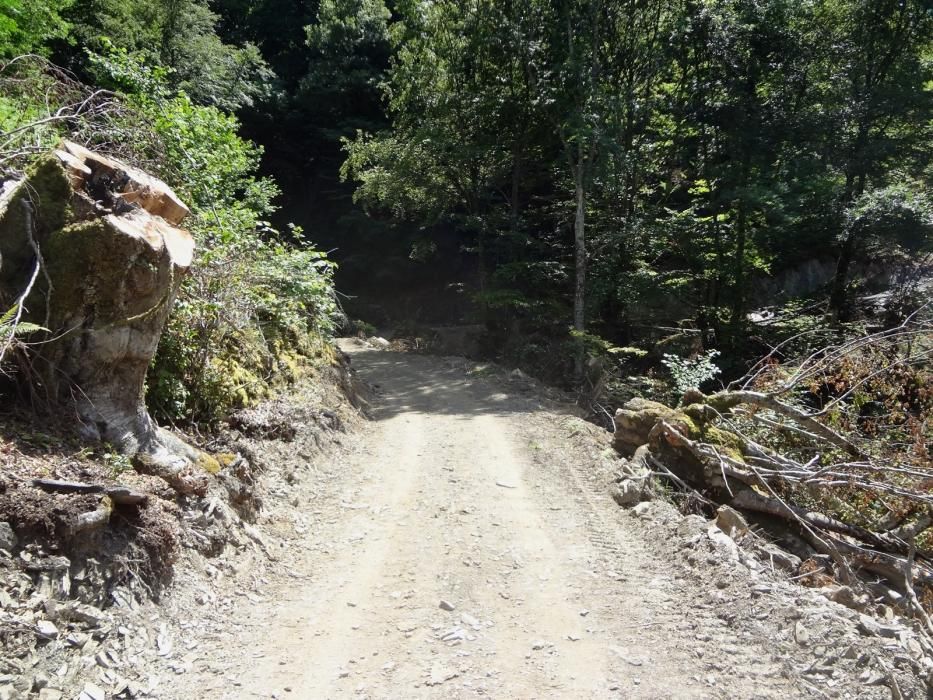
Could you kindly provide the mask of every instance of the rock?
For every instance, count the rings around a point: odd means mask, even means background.
[[[459,672],[451,668],[440,666],[436,666],[431,670],[429,679],[424,684],[428,686],[436,686],[459,676]]]
[[[53,572],[55,573],[69,571],[71,564],[69,559],[63,556],[37,557],[32,559],[26,560],[21,552],[21,559],[24,562],[23,567],[26,571],[33,572]]]
[[[681,515],[673,505],[664,501],[644,501],[632,507],[629,512],[642,519],[664,523],[681,520]]]
[[[798,620],[795,624],[794,631],[794,638],[797,643],[802,646],[808,646],[810,639],[810,634],[808,630],[801,621]]]
[[[4,521],[0,521],[0,550],[4,550],[11,552],[16,546],[18,542],[17,538],[12,528],[8,522]]]
[[[47,675],[41,673],[37,673],[33,680],[33,689],[37,691],[44,689],[50,685],[50,680]]]
[[[105,691],[95,684],[89,682],[84,685],[78,700],[106,700],[106,695]]]
[[[97,628],[109,621],[109,616],[98,608],[88,604],[76,604],[67,608],[63,615],[67,618],[71,620],[83,623],[91,627]]]
[[[38,636],[47,639],[55,639],[59,633],[57,626],[52,622],[48,620],[41,620],[36,623],[36,631]]]
[[[717,510],[716,523],[720,529],[734,539],[742,537],[749,532],[749,527],[747,521],[739,512],[727,505],[723,505]]]
[[[68,645],[75,647],[81,647],[87,642],[90,637],[88,634],[77,632],[73,632],[68,634],[65,640]]]
[[[895,638],[902,628],[895,625],[882,625],[869,615],[863,613],[859,615],[858,628],[864,634],[872,636],[877,636],[889,638]]]
[[[640,518],[646,519],[650,517],[651,503],[649,502],[642,502],[633,507],[631,512],[635,515]]]
[[[798,571],[799,567],[802,562],[800,558],[778,546],[771,543],[759,543],[756,548],[758,554],[766,564],[773,565],[789,573],[794,574]]]
[[[38,696],[39,700],[62,700],[64,694],[60,690],[53,688],[44,688],[39,691]]]
[[[625,507],[632,507],[645,499],[644,482],[632,479],[625,479],[617,484],[612,488],[611,495],[618,505]]]
[[[463,628],[455,627],[448,631],[442,636],[441,641],[446,642],[462,641],[467,639],[467,633]]]
[[[447,611],[452,611],[456,608],[453,604],[446,600],[441,600],[439,604],[440,609]]]
[[[828,599],[852,609],[862,611],[868,607],[869,601],[868,596],[864,595],[858,596],[854,592],[850,587],[842,585],[823,589],[822,592]]]
[[[713,524],[708,527],[707,534],[709,538],[717,547],[717,549],[726,553],[730,560],[739,561],[739,553],[738,546],[733,539],[721,530],[717,525]]]
[[[636,453],[631,459],[621,458],[617,464],[620,478],[643,478],[647,476],[649,471],[645,466],[644,455],[639,456],[637,450]]]
[[[704,534],[708,526],[708,524],[705,518],[696,514],[691,514],[684,517],[677,526],[676,530],[676,534],[681,537],[691,539],[700,535]]]
[[[383,349],[387,349],[390,345],[389,341],[381,337],[373,337],[369,339],[370,344],[378,348]]]
[[[471,615],[467,613],[461,613],[461,621],[465,624],[477,630],[481,628],[481,624],[479,620]]]
[[[509,381],[523,381],[528,379],[527,375],[521,370],[517,368],[509,372]]]

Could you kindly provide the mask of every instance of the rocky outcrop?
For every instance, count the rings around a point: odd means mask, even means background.
[[[206,490],[206,477],[197,464],[206,457],[157,427],[147,412],[144,400],[145,376],[182,279],[192,263],[195,242],[180,225],[189,210],[165,183],[135,168],[67,141],[36,165],[23,180],[8,184],[0,195],[0,302],[4,310],[15,303],[23,307],[23,320],[47,329],[29,351],[29,382],[39,400],[74,416],[84,437],[109,442],[124,453],[145,455],[143,468],[166,478],[180,491],[194,493]]]

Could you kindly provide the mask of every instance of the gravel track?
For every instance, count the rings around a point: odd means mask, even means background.
[[[292,548],[289,575],[268,582],[262,596],[240,613],[237,635],[216,652],[216,668],[178,678],[177,697],[228,698],[254,697],[303,698],[774,698],[800,695],[800,688],[769,657],[764,639],[731,647],[730,659],[743,673],[718,673],[697,649],[697,638],[734,642],[722,621],[682,586],[673,584],[663,542],[651,542],[645,527],[617,507],[607,495],[606,474],[564,447],[570,437],[593,428],[571,416],[550,411],[530,389],[506,386],[468,372],[457,360],[371,350],[345,341],[360,377],[378,389],[372,419],[358,449],[338,468],[326,469],[326,483],[307,483],[299,506],[313,523],[300,546]]]

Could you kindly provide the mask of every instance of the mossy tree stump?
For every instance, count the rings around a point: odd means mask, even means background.
[[[165,477],[180,491],[192,493],[206,490],[206,476],[196,467],[202,455],[156,426],[145,407],[145,377],[181,282],[192,263],[194,244],[189,233],[178,226],[188,211],[167,185],[140,171],[66,141],[60,149],[38,163],[24,180],[4,189],[0,199],[0,303],[14,303],[33,280],[33,286],[24,304],[24,319],[47,328],[47,336],[31,347],[32,387],[50,406],[71,410],[85,438],[106,441],[125,453],[146,455],[139,463],[144,469]]]

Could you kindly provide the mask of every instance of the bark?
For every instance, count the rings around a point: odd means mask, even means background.
[[[741,404],[748,404],[771,410],[776,413],[792,420],[834,445],[857,457],[862,457],[861,451],[843,436],[829,428],[805,412],[793,406],[782,402],[772,395],[751,391],[725,391],[702,399],[705,404],[720,412],[727,411]]]
[[[830,300],[830,307],[839,321],[845,321],[848,317],[848,296],[847,291],[849,275],[849,269],[853,261],[855,245],[855,236],[851,232],[846,235],[842,243],[833,279]]]
[[[583,167],[581,163],[575,169],[575,208],[574,229],[575,253],[575,282],[573,320],[575,330],[582,332],[585,330],[585,304],[587,264],[586,255],[585,224],[585,189],[583,179]]]
[[[897,531],[876,532],[779,498],[780,483],[796,478],[803,466],[767,450],[738,434],[711,425],[718,417],[741,404],[769,409],[802,427],[815,445],[823,441],[854,454],[860,453],[849,441],[800,409],[790,406],[767,394],[749,391],[727,391],[707,397],[694,390],[684,399],[691,404],[678,410],[643,399],[633,399],[615,414],[614,447],[624,455],[640,454],[645,461],[703,500],[725,503],[748,512],[765,514],[785,520],[819,551],[833,557],[845,579],[851,569],[860,569],[885,576],[894,586],[902,587],[906,561],[912,557],[910,541],[930,526],[933,516],[929,511],[921,513],[911,524]],[[914,581],[933,586],[933,568],[926,554],[914,566]],[[899,493],[917,502],[928,503],[928,495],[899,488]]]

